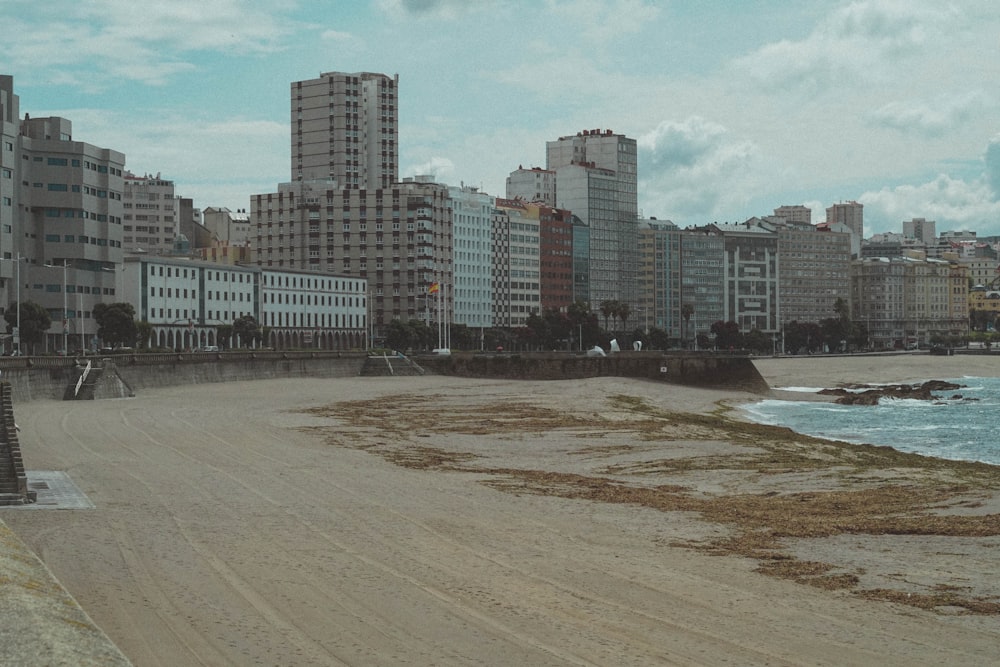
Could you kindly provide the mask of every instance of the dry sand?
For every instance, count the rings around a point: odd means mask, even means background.
[[[487,381],[430,376],[415,378],[301,379],[162,388],[125,401],[39,402],[14,406],[27,469],[66,471],[96,506],[89,510],[1,510],[0,517],[35,550],[84,608],[136,665],[792,665],[980,665],[994,662],[1000,639],[998,476],[995,469],[889,456],[873,448],[840,448],[725,418],[719,406],[753,397],[618,378],[565,382]],[[840,382],[897,381],[1000,373],[1000,359],[901,355],[896,357],[763,359],[756,363],[772,386],[832,386]]]

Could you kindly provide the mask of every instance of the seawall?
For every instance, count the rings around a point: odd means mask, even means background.
[[[61,400],[72,393],[72,389],[88,361],[108,375],[112,373],[117,384],[112,391],[97,392],[96,398],[124,396],[154,387],[223,382],[305,377],[335,378],[360,376],[369,356],[364,352],[302,351],[295,352],[240,351],[219,353],[117,355],[103,358],[93,357],[82,358],[34,357],[0,359],[0,379],[10,383],[15,407],[20,402],[43,399]],[[605,376],[635,377],[688,386],[702,386],[766,394],[770,390],[748,356],[739,354],[626,352],[604,357],[588,357],[566,353],[457,353],[450,355],[423,355],[412,358],[428,373],[468,377],[545,380],[574,379]]]

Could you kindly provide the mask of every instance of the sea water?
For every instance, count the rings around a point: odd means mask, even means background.
[[[936,392],[934,400],[896,399],[882,398],[876,406],[854,406],[805,400],[766,400],[743,407],[748,417],[757,422],[788,427],[799,433],[859,444],[888,445],[898,450],[946,459],[977,461],[1000,465],[1000,378],[964,377],[948,380],[963,386],[959,389]],[[822,388],[800,387],[775,387],[787,392],[816,393]]]

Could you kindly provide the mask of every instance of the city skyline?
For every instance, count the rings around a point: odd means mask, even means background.
[[[865,234],[902,230],[902,221],[918,217],[936,221],[938,232],[966,229],[983,236],[1000,235],[1000,137],[996,123],[999,16],[989,1],[968,0],[945,6],[928,2],[760,2],[745,10],[725,3],[656,3],[637,0],[466,3],[452,0],[378,0],[322,6],[291,2],[249,7],[234,0],[143,6],[112,0],[84,3],[7,1],[0,12],[8,33],[0,73],[13,74],[23,113],[70,118],[76,139],[126,153],[126,167],[134,173],[160,173],[197,205],[247,209],[252,196],[288,179],[288,85],[332,70],[399,74],[400,177],[428,174],[449,185],[474,185],[503,198],[506,175],[519,167],[545,166],[544,142],[587,129],[609,129],[637,140],[640,213],[686,226],[746,219],[784,205],[805,204],[819,222],[829,205],[853,199],[865,205]]]

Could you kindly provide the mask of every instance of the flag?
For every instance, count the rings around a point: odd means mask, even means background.
[[[429,286],[428,290],[428,294],[434,294],[440,291],[440,285],[438,282],[434,282]]]

